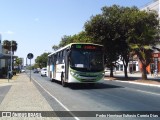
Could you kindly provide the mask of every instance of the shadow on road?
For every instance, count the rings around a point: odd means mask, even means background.
[[[82,90],[95,89],[108,89],[119,88],[123,88],[121,86],[117,86],[108,84],[100,83],[96,83],[93,85],[89,84],[85,84],[81,83],[82,84],[75,83],[74,84],[70,84],[68,87],[74,90]]]
[[[92,89],[107,89],[120,88],[124,88],[122,86],[118,86],[109,84],[106,84],[102,82],[100,83],[91,84],[87,83],[71,83],[67,84],[67,87],[74,90],[82,90],[85,89],[83,90]],[[60,81],[55,81],[57,80],[54,81],[52,82],[58,84],[62,86]]]

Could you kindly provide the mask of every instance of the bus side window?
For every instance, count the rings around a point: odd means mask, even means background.
[[[55,65],[57,60],[57,56],[56,53],[53,57],[54,58],[53,61],[54,66]]]
[[[63,62],[63,51],[57,53],[57,57],[56,64],[62,64]]]
[[[55,60],[56,64],[59,64],[59,53],[56,54],[56,59]]]
[[[63,57],[62,62],[64,65],[64,59]]]
[[[57,59],[58,63],[57,64],[61,63],[60,62],[60,53],[58,51],[58,55]]]
[[[62,53],[62,63],[64,64],[65,63],[64,58],[65,60],[65,50],[63,50]]]
[[[61,51],[60,54],[60,64],[62,64],[63,60],[63,51]]]
[[[51,64],[55,63],[54,62],[54,57],[53,55],[50,61]]]

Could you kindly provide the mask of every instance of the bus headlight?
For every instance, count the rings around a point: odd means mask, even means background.
[[[74,76],[74,72],[72,71],[70,71],[70,73],[73,77]]]
[[[76,72],[70,71],[70,73],[72,76],[76,76],[78,74],[74,73]]]
[[[70,74],[73,76],[78,77],[79,76],[76,72],[70,71]]]

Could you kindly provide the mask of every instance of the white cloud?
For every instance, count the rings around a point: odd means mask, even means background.
[[[14,32],[9,30],[8,31],[3,33],[7,34],[11,35],[15,33]]]

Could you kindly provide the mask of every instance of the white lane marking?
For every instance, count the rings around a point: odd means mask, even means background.
[[[142,90],[138,90],[134,89],[136,91],[143,92],[144,93],[156,95],[160,95],[160,94],[151,92],[144,91]],[[133,88],[130,88],[128,89],[132,89]]]
[[[115,80],[113,81],[118,82],[131,83],[141,85],[146,85],[151,86],[154,87],[152,86],[156,87],[160,87],[160,85],[153,85],[142,83],[131,82],[123,81]],[[143,91],[144,90],[139,90],[127,87],[124,88],[132,89],[132,90],[141,92],[149,94],[160,95],[160,94],[151,92]]]
[[[64,105],[55,97],[42,86],[34,79],[32,78],[42,89],[46,92],[59,103],[66,111],[69,111],[69,112],[73,117],[74,115],[74,118],[77,120],[81,120],[79,118],[75,116],[72,112],[70,112],[70,110]]]

